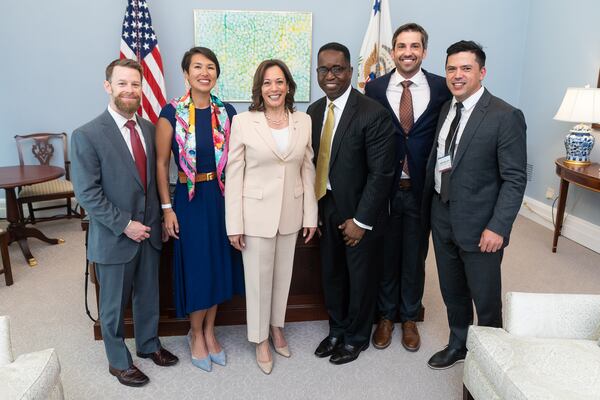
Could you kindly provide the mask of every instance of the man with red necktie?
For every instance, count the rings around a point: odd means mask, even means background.
[[[135,60],[123,59],[111,62],[106,69],[104,87],[110,98],[109,106],[101,115],[74,131],[72,137],[72,175],[76,197],[90,217],[87,258],[96,264],[96,273],[100,287],[99,312],[101,328],[109,365],[109,372],[126,386],[142,386],[149,382],[149,378],[135,366],[124,342],[123,313],[130,296],[132,300],[137,356],[150,359],[159,366],[175,365],[179,359],[162,347],[158,338],[159,300],[158,273],[161,244],[161,216],[155,177],[155,127],[148,121],[135,115],[140,105],[142,90],[142,67]]]
[[[381,245],[383,249],[383,270],[379,283],[377,308],[379,315],[379,321],[372,339],[375,348],[384,349],[390,345],[395,321],[398,316],[402,327],[401,344],[409,351],[417,351],[420,346],[420,336],[416,324],[422,305],[424,287],[425,265],[429,241],[429,229],[424,229],[421,218],[421,208],[425,176],[425,167],[434,139],[436,126],[441,107],[451,96],[443,77],[425,71],[420,67],[427,54],[428,35],[424,28],[414,22],[401,25],[395,32],[392,41],[392,55],[396,68],[389,73],[367,84],[365,94],[381,103],[393,116],[393,121],[396,128],[396,173],[390,199],[390,216],[386,234]]]

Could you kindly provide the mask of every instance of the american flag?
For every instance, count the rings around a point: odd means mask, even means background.
[[[161,109],[166,103],[166,94],[162,61],[156,35],[153,28],[147,2],[143,0],[129,0],[124,17],[120,49],[120,59],[124,58],[137,60],[143,66],[144,76],[142,87],[143,93],[141,106],[138,114],[156,124]]]

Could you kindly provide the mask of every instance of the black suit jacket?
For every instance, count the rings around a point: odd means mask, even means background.
[[[486,89],[473,110],[460,139],[453,161],[449,185],[449,200],[450,220],[455,238],[460,247],[467,251],[479,251],[478,245],[481,233],[486,228],[504,237],[504,246],[508,245],[509,238],[513,223],[520,208],[526,185],[526,123],[522,112],[500,99],[490,94]],[[431,200],[434,193],[434,175],[437,156],[437,141],[441,127],[449,111],[451,100],[443,106],[439,119],[434,145],[428,160],[424,199],[424,210],[429,221]]]
[[[401,177],[404,159],[406,155],[410,173],[412,189],[417,199],[421,202],[424,186],[426,164],[433,144],[438,117],[442,106],[451,96],[443,77],[422,70],[427,80],[430,91],[430,100],[425,111],[415,122],[407,137],[387,98],[386,93],[392,74],[396,73],[395,69],[390,72],[368,83],[365,88],[365,94],[369,97],[374,99],[384,106],[391,114],[395,128],[396,162],[396,169],[393,187],[398,187],[398,182]]]
[[[332,145],[329,169],[329,177],[336,206],[342,220],[353,218],[364,224],[376,226],[389,194],[394,174],[395,149],[393,143],[394,126],[388,111],[375,101],[352,89],[335,133]],[[318,156],[320,140],[327,99],[323,97],[309,106],[307,113],[312,117],[312,143],[315,155],[314,160],[316,164]]]

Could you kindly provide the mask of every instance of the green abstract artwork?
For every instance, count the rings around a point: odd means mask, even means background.
[[[221,67],[221,73],[216,86],[216,94],[225,101],[234,102],[250,102],[253,76],[257,67],[263,60],[275,58],[284,61],[289,68],[297,85],[295,102],[310,102],[310,94],[312,27],[312,12],[274,12],[254,11],[194,10],[195,42],[196,46],[208,47],[216,53]]]

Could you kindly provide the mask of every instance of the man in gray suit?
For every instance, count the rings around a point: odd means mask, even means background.
[[[155,174],[155,127],[148,121],[134,115],[139,106],[142,94],[142,67],[135,60],[112,61],[106,69],[105,91],[111,96],[109,106],[101,115],[74,131],[72,137],[72,176],[76,197],[89,216],[88,259],[96,264],[96,273],[100,287],[99,313],[102,333],[109,364],[109,372],[123,384],[129,386],[142,386],[149,381],[148,377],[133,365],[131,356],[124,342],[123,312],[131,296],[132,300],[137,356],[144,358],[151,358],[157,366],[175,365],[179,359],[162,347],[158,338],[159,300],[158,272],[161,243],[161,220]]]
[[[448,346],[431,357],[427,365],[434,369],[446,369],[465,359],[468,326],[473,323],[473,302],[476,308],[478,325],[498,327],[502,325],[501,280],[501,262],[504,249],[508,244],[513,223],[520,208],[526,185],[526,125],[522,112],[489,93],[480,83],[486,74],[485,54],[480,45],[470,41],[459,41],[447,49],[446,70],[446,82],[453,96],[442,108],[436,131],[436,140],[428,161],[425,189],[425,199],[429,199],[430,208],[424,208],[426,221],[430,218],[441,292],[447,309],[450,333]]]

